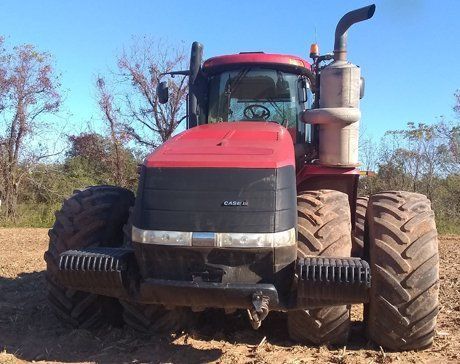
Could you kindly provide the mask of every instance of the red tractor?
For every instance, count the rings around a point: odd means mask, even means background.
[[[359,174],[358,161],[359,101],[363,97],[364,83],[358,67],[348,62],[346,56],[347,29],[353,24],[371,18],[376,10],[373,5],[347,13],[337,24],[333,54],[319,55],[315,46],[311,48],[312,65],[297,56],[251,52],[215,57],[202,62],[203,45],[193,42],[189,70],[170,73],[188,76],[187,130],[177,135],[148,155],[141,168],[137,196],[125,189],[111,186],[98,186],[79,191],[65,201],[50,232],[49,249],[46,254],[49,300],[57,313],[66,323],[87,328],[119,320],[143,331],[155,331],[181,312],[219,308],[228,312],[245,309],[254,328],[258,328],[271,310],[286,312],[289,335],[293,340],[317,344],[343,345],[350,329],[350,305],[364,303],[364,321],[369,337],[379,345],[392,350],[420,349],[432,344],[435,331],[439,291],[437,234],[430,202],[425,196],[412,192],[390,191],[363,198],[357,196]],[[167,83],[160,83],[157,91],[160,102],[168,102]]]

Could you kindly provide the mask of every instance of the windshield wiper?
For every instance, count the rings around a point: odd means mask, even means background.
[[[233,114],[232,110],[230,108],[231,95],[233,91],[234,92],[241,81],[246,75],[249,72],[250,68],[244,68],[239,71],[232,81],[232,82],[228,82],[227,88],[225,92],[225,93],[227,97],[227,108],[229,115]],[[229,75],[229,81],[230,81],[230,73]]]
[[[226,93],[228,97],[230,97],[232,92],[234,92],[241,81],[243,79],[250,69],[251,68],[245,68],[241,70],[240,70],[238,74],[236,75],[232,81],[233,82],[229,82],[227,88]],[[230,74],[229,76],[229,81],[230,79]]]
[[[285,127],[287,127],[289,123],[289,120],[284,118],[285,116],[284,102],[283,101],[283,106],[282,110],[281,107],[277,105],[273,98],[269,97],[266,99],[270,104],[279,114],[283,119],[280,124]]]
[[[268,96],[266,100],[272,105],[270,106],[273,106],[275,108],[278,113],[283,114],[284,117],[284,111],[282,110],[281,109],[276,103],[273,98],[269,97]]]

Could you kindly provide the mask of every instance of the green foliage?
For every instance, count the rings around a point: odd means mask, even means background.
[[[460,233],[460,188],[459,123],[449,123],[441,120],[431,125],[408,123],[407,128],[403,130],[388,131],[382,143],[377,160],[378,171],[375,176],[367,176],[360,179],[360,195],[368,195],[387,190],[403,190],[421,193],[427,196],[431,200],[433,209],[435,211],[438,229],[440,233]]]
[[[28,203],[20,203],[18,206],[18,217],[16,220],[8,219],[4,217],[0,217],[0,226],[5,227],[38,227],[47,228],[51,227],[54,222],[55,217],[54,213],[61,208],[61,202],[57,203],[50,204],[40,203],[36,204]]]
[[[49,164],[38,164],[26,173],[19,192],[17,218],[5,217],[0,209],[0,226],[37,227],[50,227],[54,221],[54,212],[60,209],[63,200],[72,194],[74,190],[84,188],[88,186],[106,184],[116,185],[111,160],[113,151],[105,138],[97,134],[91,134],[91,138],[86,138],[87,134],[81,134],[87,141],[91,141],[89,149],[80,149],[73,145],[65,160],[61,163]],[[131,150],[123,147],[123,179],[126,183],[122,186],[135,190],[137,183],[137,168],[138,160]]]

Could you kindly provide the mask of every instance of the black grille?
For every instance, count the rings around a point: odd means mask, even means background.
[[[134,212],[133,224],[138,228],[150,230],[221,232],[275,232],[287,230],[296,226],[296,190],[294,169],[291,165],[277,169],[196,168],[149,168],[143,167]],[[227,207],[225,201],[230,202]]]

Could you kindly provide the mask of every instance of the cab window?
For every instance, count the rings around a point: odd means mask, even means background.
[[[256,68],[245,68],[237,70],[229,71],[211,77],[209,85],[209,96],[208,123],[242,121],[267,121],[276,122],[288,128],[296,130],[300,114],[304,107],[304,102],[299,99],[299,84],[300,76],[272,69]]]

